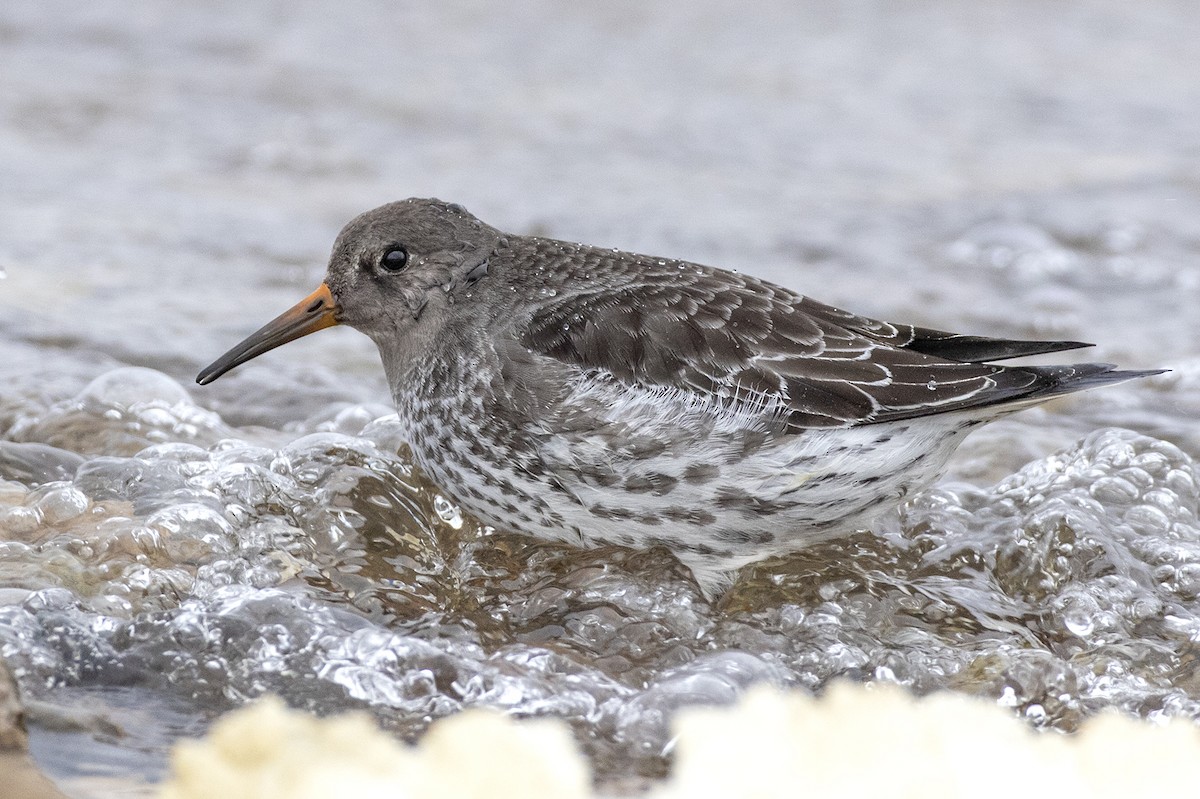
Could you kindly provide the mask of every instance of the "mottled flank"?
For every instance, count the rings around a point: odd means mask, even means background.
[[[684,468],[682,476],[684,480],[690,483],[702,484],[720,475],[720,470],[714,464],[691,464]]]
[[[884,322],[849,313],[754,278],[706,266],[544,239],[504,235],[452,204],[414,199],[382,206],[351,221],[336,239],[325,286],[201,373],[202,383],[277,345],[338,322],[370,335],[380,350],[402,424],[420,465],[456,500],[489,524],[582,546],[604,543],[670,548],[711,596],[726,584],[735,568],[856,529],[934,479],[965,433],[978,424],[1058,395],[1149,374],[1117,371],[1107,364],[1007,367],[990,361],[1088,346],[1077,342],[1007,341]]]

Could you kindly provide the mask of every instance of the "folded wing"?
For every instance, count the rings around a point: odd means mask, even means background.
[[[1089,346],[1079,342],[1016,341],[963,335],[885,322],[851,314],[754,278],[677,261],[646,259],[626,263],[626,275],[615,275],[612,287],[581,280],[576,291],[567,290],[518,323],[517,336],[525,347],[587,371],[603,372],[632,385],[684,389],[720,403],[751,403],[780,414],[789,430],[867,424],[1009,403],[1026,403],[1100,384],[1120,381],[1154,372],[1118,372],[1106,364],[1024,367],[999,366],[990,361]],[[590,257],[601,262],[611,253],[592,250]],[[588,262],[576,253],[576,268],[588,269]]]

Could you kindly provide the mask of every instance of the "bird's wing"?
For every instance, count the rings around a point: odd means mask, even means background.
[[[611,263],[591,273],[610,277],[608,286],[596,279],[568,284],[554,296],[542,299],[530,316],[515,321],[515,335],[523,346],[559,361],[633,385],[682,389],[723,404],[751,403],[779,414],[791,430],[882,422],[1037,397],[1076,375],[1073,367],[1004,367],[973,361],[1069,348],[1074,342],[1018,342],[962,336],[855,316],[751,277],[690,264],[604,252],[592,258],[622,259],[615,274]]]
[[[796,296],[797,308],[829,323],[891,346],[904,348],[946,360],[968,363],[978,363],[1044,354],[1094,346],[1089,343],[1065,340],[1047,341],[1006,339],[959,334],[935,329],[886,322],[851,313],[819,302],[808,297]]]

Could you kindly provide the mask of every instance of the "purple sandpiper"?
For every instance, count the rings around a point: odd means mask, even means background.
[[[581,546],[615,544],[634,548],[665,547],[692,571],[707,596],[719,594],[742,565],[863,528],[872,518],[933,481],[965,434],[981,424],[1060,395],[1158,373],[1117,370],[1107,364],[1000,366],[992,361],[1090,346],[1075,341],[1019,341],[957,334],[857,316],[753,277],[703,265],[497,231],[455,204],[412,198],[364,213],[347,224],[334,244],[325,281],[317,291],[237,345],[198,375],[201,385],[279,345],[337,323],[357,328],[378,345],[401,424],[416,461],[435,483],[483,522],[515,532]]]

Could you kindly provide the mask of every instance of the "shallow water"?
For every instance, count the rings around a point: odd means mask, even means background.
[[[1200,175],[1194,138],[1200,102],[1190,63],[1200,19],[1190,3],[1096,4],[1076,10],[1023,2],[988,9],[941,1],[906,6],[767,3],[752,16],[720,3],[574,8],[548,3],[405,7],[346,1],[335,19],[315,3],[17,3],[0,7],[0,269],[0,651],[34,701],[34,755],[77,796],[105,796],[161,774],[168,742],[268,690],[321,713],[362,706],[405,737],[468,704],[569,718],[610,792],[634,788],[668,768],[668,721],[680,705],[726,702],[756,680],[819,688],[834,676],[895,681],[919,691],[947,688],[993,698],[1040,725],[1066,730],[1106,706],[1147,717],[1200,715],[1194,643],[1200,636],[1200,565],[1197,295],[1200,291]],[[455,200],[502,228],[689,258],[754,273],[864,313],[968,332],[1098,340],[1093,357],[1172,373],[1036,408],[971,435],[943,481],[863,534],[748,570],[719,607],[711,607],[666,552],[576,552],[481,528],[411,469],[389,413],[381,371],[371,343],[349,330],[329,331],[262,358],[204,389],[190,383],[196,369],[317,285],[331,238],[350,215],[386,200],[429,193]]]

